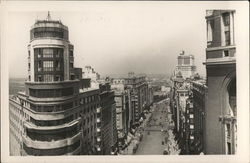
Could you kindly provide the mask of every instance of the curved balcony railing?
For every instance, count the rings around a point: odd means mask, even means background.
[[[72,152],[67,153],[64,155],[80,155],[81,153],[81,148],[82,146],[80,142],[80,146],[77,148]]]
[[[75,135],[72,137],[61,140],[55,141],[37,141],[33,140],[26,136],[27,137],[23,137],[24,144],[28,147],[30,148],[39,149],[48,149],[59,148],[71,145],[78,141],[79,139],[80,141],[81,136],[81,132],[79,132],[79,133]]]
[[[66,146],[58,148],[43,149],[39,149],[33,148],[26,146],[26,144],[23,144],[23,155],[27,155],[42,156],[53,156],[66,155],[70,155],[77,154],[80,149],[79,150],[79,146],[81,146],[81,141],[79,140],[77,141],[71,145]]]
[[[82,118],[79,118],[75,120],[68,123],[62,124],[63,125],[51,126],[39,126],[35,125],[32,123],[26,121],[25,123],[24,121],[24,126],[28,129],[39,130],[43,131],[52,130],[57,130],[65,128],[68,128],[73,126],[79,123],[81,119]]]

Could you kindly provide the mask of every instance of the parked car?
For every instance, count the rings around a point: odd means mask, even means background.
[[[168,155],[169,154],[166,148],[163,152],[163,155]]]

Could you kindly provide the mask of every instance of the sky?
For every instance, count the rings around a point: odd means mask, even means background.
[[[180,51],[184,50],[186,54],[190,54],[194,55],[198,73],[204,76],[206,74],[205,67],[202,63],[205,61],[206,35],[206,31],[205,8],[197,5],[191,5],[188,7],[185,5],[169,5],[169,3],[155,3],[151,4],[147,3],[126,3],[124,2],[122,6],[120,3],[102,5],[90,3],[85,4],[80,10],[50,10],[52,20],[61,20],[64,25],[68,26],[69,30],[69,40],[74,45],[75,67],[83,67],[90,65],[103,76],[110,74],[127,74],[130,70],[136,73],[157,74],[171,74],[177,64],[177,57]],[[36,19],[46,19],[47,14],[47,10],[37,11],[24,10],[20,11],[14,11],[8,12],[7,19],[6,48],[9,64],[9,77],[27,77],[27,59],[28,53],[27,46],[29,42],[29,31]]]

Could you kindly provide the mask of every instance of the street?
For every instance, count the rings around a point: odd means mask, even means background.
[[[143,134],[143,138],[139,145],[139,146],[135,154],[136,155],[162,155],[164,151],[164,149],[167,149],[169,155],[170,154],[178,154],[178,147],[175,142],[174,137],[171,130],[170,131],[169,126],[171,121],[170,116],[168,116],[170,110],[169,107],[169,101],[165,100],[155,103],[151,118],[147,124],[144,130]]]

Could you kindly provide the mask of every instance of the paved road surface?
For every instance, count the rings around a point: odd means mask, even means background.
[[[166,148],[167,144],[162,145],[162,141],[164,141],[167,134],[166,132],[162,132],[161,130],[162,128],[166,130],[168,127],[166,122],[167,114],[167,107],[169,104],[168,102],[167,106],[164,102],[161,102],[157,104],[157,105],[154,112],[153,111],[152,119],[150,122],[151,126],[147,126],[145,129],[143,138],[139,145],[139,146],[135,154],[138,155],[161,155],[163,154],[163,150]],[[146,130],[156,130],[154,131],[150,131],[150,133],[148,136],[148,131]]]

